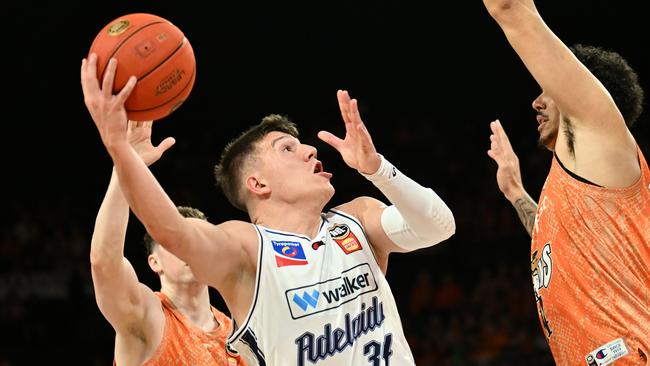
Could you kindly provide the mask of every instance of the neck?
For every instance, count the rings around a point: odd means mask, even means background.
[[[161,288],[161,292],[165,294],[173,305],[179,311],[193,324],[204,331],[210,331],[216,329],[219,325],[214,316],[211,309],[208,288],[207,286],[196,283],[188,284],[167,284],[163,281]]]
[[[261,225],[270,229],[274,229],[302,235],[312,238],[316,236],[321,223],[321,214],[324,205],[320,204],[308,206],[302,206],[294,204],[285,204],[274,202],[276,203],[262,203],[256,207],[255,212],[251,214],[251,219],[253,223]]]

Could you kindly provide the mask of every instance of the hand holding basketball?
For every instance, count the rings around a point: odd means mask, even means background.
[[[109,60],[114,57],[118,62],[111,92],[115,95],[124,87],[131,76],[137,77],[137,83],[125,103],[125,109],[129,120],[139,121],[158,120],[168,115],[178,108],[190,94],[194,83],[196,71],[193,49],[181,30],[166,19],[150,14],[136,13],[120,17],[106,25],[96,36],[90,48],[89,54],[93,53],[97,54],[96,79],[103,80],[108,68]]]

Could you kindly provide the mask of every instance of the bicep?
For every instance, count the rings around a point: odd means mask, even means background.
[[[212,224],[204,220],[196,219],[188,219],[191,226],[188,234],[185,238],[183,257],[178,256],[189,264],[193,273],[200,282],[210,285],[221,291],[226,283],[232,283],[231,279],[241,271],[246,265],[249,254],[244,243],[256,237],[251,224],[239,221],[230,221],[217,225]]]
[[[126,331],[134,325],[132,324],[141,322],[144,318],[148,308],[156,297],[152,290],[139,282],[136,274],[133,268],[126,258],[123,258],[119,268],[112,270],[93,268],[92,273],[93,283],[97,305],[104,316],[116,331]]]
[[[359,197],[340,209],[344,211],[349,211],[359,218],[362,224],[370,242],[378,258],[387,258],[391,252],[403,252],[407,251],[396,245],[387,235],[382,225],[382,215],[387,206],[382,202],[376,199],[369,197]]]
[[[502,17],[499,22],[511,45],[540,86],[555,102],[565,116],[578,121],[606,121],[615,118],[622,119],[609,93],[596,77],[581,63],[571,51],[552,31],[546,24],[535,9],[531,9],[517,1],[517,6],[512,8],[513,15]]]

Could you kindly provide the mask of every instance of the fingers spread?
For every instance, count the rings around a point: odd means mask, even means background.
[[[99,86],[96,73],[96,66],[97,58],[96,54],[92,53],[89,58],[82,61],[81,74],[82,89],[86,97],[90,96],[90,94],[98,90]]]
[[[112,96],[113,90],[114,79],[117,66],[117,59],[111,58],[108,63],[102,84],[102,91],[105,97],[109,97]]]
[[[166,137],[156,148],[160,151],[161,155],[163,153],[175,144],[175,139],[172,137]]]
[[[135,76],[131,76],[126,84],[117,96],[117,103],[122,104],[126,102],[132,91],[135,87],[137,80]]]
[[[349,118],[350,108],[350,98],[347,92],[348,91],[340,90],[338,91],[337,92],[337,97],[342,117],[346,125],[346,126],[351,123],[350,116]]]
[[[318,138],[338,150],[339,150],[340,147],[343,141],[339,138],[329,132],[325,131],[320,131],[318,134]]]

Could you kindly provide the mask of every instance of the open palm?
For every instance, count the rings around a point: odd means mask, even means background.
[[[175,142],[174,138],[170,137],[166,138],[159,145],[154,146],[151,141],[152,126],[153,122],[149,121],[143,122],[129,121],[128,124],[127,139],[131,145],[146,165],[150,165],[157,161],[167,149],[169,149]]]
[[[319,138],[333,147],[339,152],[347,165],[365,174],[372,174],[378,170],[381,162],[373,143],[371,137],[360,116],[356,99],[350,99],[347,91],[339,90],[337,96],[342,116],[345,124],[346,132],[344,139],[340,139],[331,133],[326,131],[321,131],[317,134]]]

